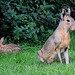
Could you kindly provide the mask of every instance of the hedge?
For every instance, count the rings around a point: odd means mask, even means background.
[[[74,8],[75,3],[74,0],[24,0],[26,1],[22,0],[1,0],[0,3],[0,39],[3,35],[6,39],[7,37],[7,41],[11,41],[13,40],[15,42],[21,42],[21,41],[33,43],[35,42],[36,43],[40,41],[43,42],[51,35],[58,25],[58,24],[60,20],[60,15],[62,8],[68,9],[66,8],[70,7],[71,8],[72,14],[71,14],[74,19],[75,13],[75,6]]]

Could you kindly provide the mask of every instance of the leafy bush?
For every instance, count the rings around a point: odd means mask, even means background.
[[[4,36],[9,40],[7,41],[12,40],[10,41],[14,40],[15,42],[19,41],[19,42],[23,41],[30,42],[37,42],[41,41],[44,42],[53,32],[53,30],[55,30],[57,26],[59,21],[60,21],[60,17],[61,9],[63,8],[67,9],[67,7],[70,7],[72,11],[72,15],[73,17],[75,16],[74,12],[75,14],[74,8],[74,4],[73,0],[61,0],[63,1],[59,0],[25,0],[27,1],[21,0],[9,0],[11,1],[7,0],[1,0],[0,3],[0,16],[1,14],[0,19],[0,35],[1,35],[0,37]]]

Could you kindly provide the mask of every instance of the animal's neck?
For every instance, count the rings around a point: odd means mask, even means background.
[[[59,29],[63,29],[63,31],[65,32],[65,36],[68,32],[69,33],[68,29],[66,28],[64,22],[62,20],[59,24],[59,28],[58,26]]]

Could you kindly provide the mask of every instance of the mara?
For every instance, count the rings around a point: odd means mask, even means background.
[[[58,57],[60,62],[62,63],[62,58],[61,54],[63,54],[64,59],[65,57],[66,63],[67,64],[69,64],[69,59],[68,52],[70,41],[70,34],[68,30],[75,30],[75,21],[74,20],[70,15],[71,12],[70,9],[69,7],[67,12],[65,9],[62,9],[61,15],[61,19],[57,28],[53,34],[54,35],[50,36],[43,46],[41,50],[38,51],[38,56],[39,62],[43,62],[52,63],[56,58],[57,57]]]

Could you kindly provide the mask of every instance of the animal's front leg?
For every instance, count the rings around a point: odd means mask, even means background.
[[[60,62],[62,63],[61,55],[60,50],[57,50],[57,52]]]
[[[68,52],[68,48],[65,48],[64,56],[66,61],[66,64],[69,64],[69,59]]]

